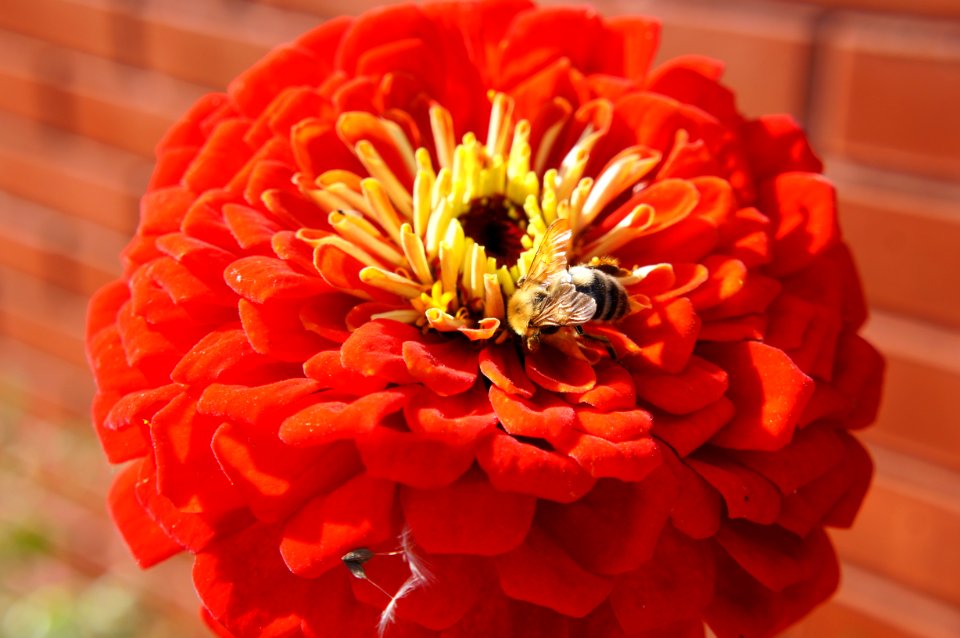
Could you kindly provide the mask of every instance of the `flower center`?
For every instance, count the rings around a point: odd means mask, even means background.
[[[629,148],[613,159],[595,179],[583,176],[592,148],[603,133],[586,126],[557,169],[544,170],[542,176],[532,169],[531,126],[527,120],[512,122],[513,100],[504,94],[494,94],[489,128],[485,144],[468,132],[457,145],[449,112],[435,104],[430,111],[434,150],[414,149],[406,130],[393,121],[366,113],[345,112],[336,123],[339,137],[350,146],[370,176],[365,177],[343,170],[329,171],[310,181],[300,174],[296,177],[301,193],[327,213],[332,232],[302,228],[297,237],[314,247],[314,262],[322,277],[341,288],[344,278],[329,273],[330,263],[344,264],[343,255],[360,262],[359,279],[364,285],[396,294],[397,307],[374,314],[445,332],[458,331],[473,340],[497,338],[504,333],[506,303],[529,268],[537,245],[549,225],[559,218],[568,218],[575,248],[584,260],[613,249],[635,237],[635,220],[651,218],[637,207],[612,232],[582,247],[577,234],[595,219],[603,207],[645,175],[659,160],[659,156]],[[548,157],[565,122],[561,122],[541,141],[535,161]],[[345,291],[367,299],[371,294],[358,287]]]
[[[473,200],[465,214],[459,219],[466,236],[485,248],[487,255],[495,259],[498,267],[504,266],[509,267],[516,263],[524,250],[523,239],[525,234],[526,218],[522,211],[502,194]]]

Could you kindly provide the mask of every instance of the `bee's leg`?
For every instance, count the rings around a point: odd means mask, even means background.
[[[575,329],[578,335],[585,338],[595,340],[603,343],[606,350],[611,359],[616,359],[617,357],[609,338],[604,336],[591,334],[584,331],[581,325],[575,325]]]

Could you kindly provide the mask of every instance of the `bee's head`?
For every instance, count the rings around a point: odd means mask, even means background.
[[[532,296],[532,291],[522,290],[517,290],[509,299],[507,309],[507,320],[510,327],[517,335],[522,336],[526,334],[530,321],[533,315]]]
[[[530,325],[533,317],[541,311],[547,299],[546,293],[542,289],[520,288],[509,298],[507,310],[507,320],[512,330],[521,337],[529,336],[534,332],[538,331],[536,327]]]

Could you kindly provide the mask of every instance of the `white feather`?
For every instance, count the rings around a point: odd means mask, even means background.
[[[422,559],[414,552],[411,534],[409,528],[405,527],[400,537],[403,560],[408,564],[411,574],[392,597],[387,606],[381,614],[378,625],[378,635],[382,638],[388,626],[395,622],[396,609],[400,600],[416,589],[432,582],[433,578]]]

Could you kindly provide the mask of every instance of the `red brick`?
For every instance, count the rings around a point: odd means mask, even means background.
[[[86,364],[83,341],[87,297],[51,285],[47,282],[4,266],[0,266],[0,332],[40,350],[82,366]]]
[[[850,9],[879,11],[892,13],[949,17],[960,17],[960,5],[954,0],[791,0],[791,1],[833,9]]]
[[[870,304],[874,307],[939,323],[954,328],[960,328],[960,297],[952,281],[960,271],[960,218],[957,214],[957,203],[960,199],[960,184],[915,178],[842,164],[827,158],[828,175],[836,182],[840,201],[841,226],[855,256]]]
[[[960,180],[960,129],[957,106],[960,102],[960,22],[885,18],[860,14],[843,14],[830,22],[822,34],[824,44],[818,58],[814,127],[820,148],[869,165],[953,180]]]
[[[348,4],[335,0],[254,0],[256,4],[265,5],[314,14],[323,17],[335,17],[341,15],[358,15],[366,11],[389,4],[398,4],[399,2],[372,0],[355,0]]]
[[[944,600],[953,605],[960,605],[960,579],[954,578],[960,571],[960,496],[955,487],[960,483],[958,473],[876,446],[870,446],[877,470],[874,482],[853,529],[831,533],[842,558],[911,588]]]
[[[119,254],[127,241],[127,236],[108,229],[8,195],[0,191],[0,263],[9,267],[81,294],[88,295],[119,274]]]
[[[675,0],[654,0],[638,5],[610,0],[595,0],[591,4],[602,14],[607,16],[644,14],[660,19],[663,25],[660,50],[654,64],[682,55],[695,54],[713,57],[725,63],[724,83],[736,90],[739,108],[749,117],[770,113],[790,113],[799,118],[804,116],[807,84],[816,10],[798,5],[752,1],[714,2],[679,2]],[[570,5],[568,0],[551,0],[543,4]]]
[[[94,385],[88,368],[38,350],[18,341],[0,334],[0,389],[4,400],[15,412],[58,421],[71,421],[75,423],[77,419],[88,419],[91,400],[94,392]]]
[[[888,364],[885,392],[877,423],[863,432],[864,437],[905,453],[960,471],[960,428],[956,427],[957,419],[957,398],[960,394],[960,334],[889,315],[874,313],[865,334],[886,356]]]
[[[153,69],[190,81],[220,88],[279,43],[291,40],[317,23],[315,16],[235,0],[207,1],[181,0],[143,0],[136,2],[117,2],[113,0],[6,0],[0,16],[0,26],[57,44],[137,66]]]
[[[0,189],[14,195],[129,235],[137,225],[139,197],[146,187],[152,167],[151,161],[124,151],[20,117],[0,113]]]
[[[813,638],[834,637],[857,638],[954,638],[960,628],[960,610],[854,565],[843,564],[840,588],[832,599],[779,638]]]
[[[173,79],[158,72],[140,69],[54,45],[0,29],[0,108],[25,117],[33,118],[147,157],[153,157],[154,146],[163,134],[207,89],[197,85]]]

